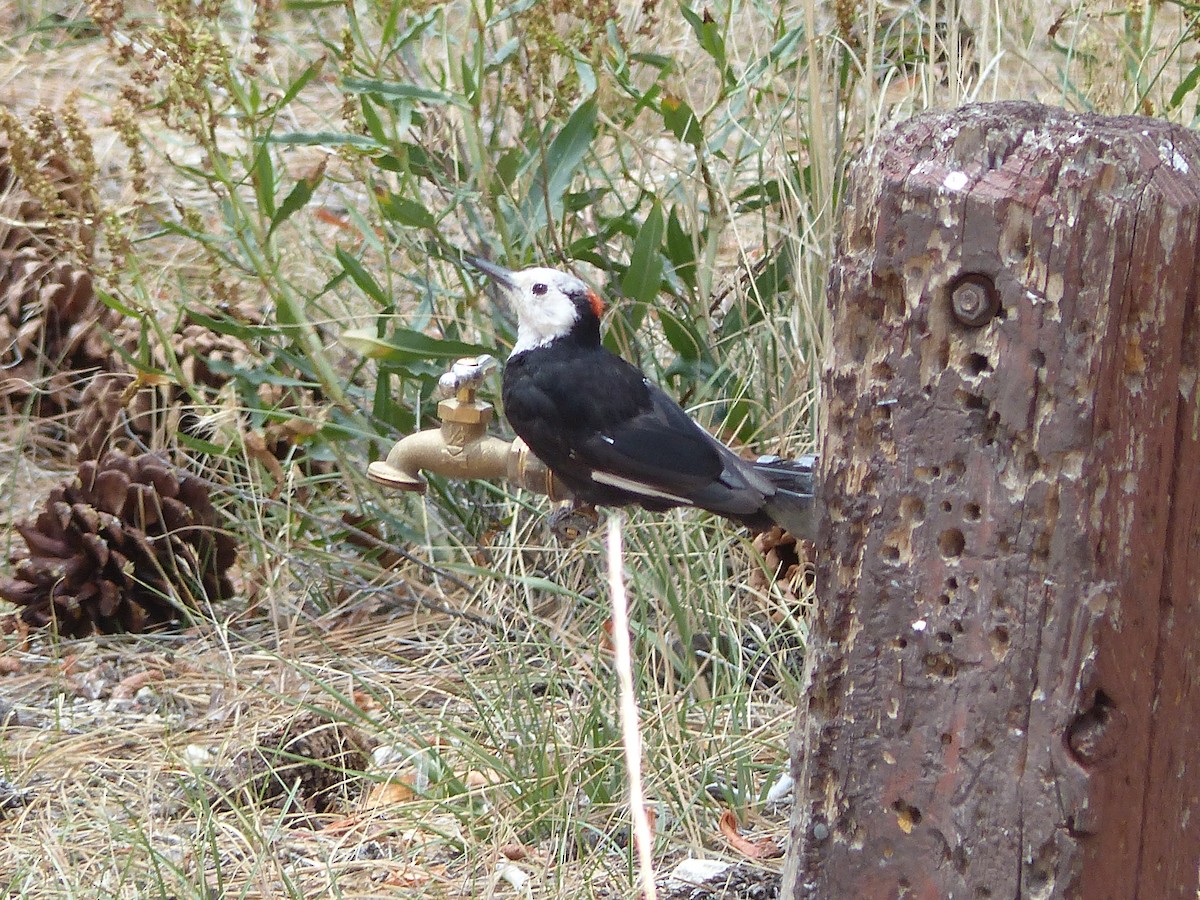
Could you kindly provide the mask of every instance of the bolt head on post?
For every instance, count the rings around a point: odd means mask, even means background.
[[[955,319],[963,325],[974,328],[983,326],[994,318],[1000,309],[1000,299],[994,283],[988,276],[977,273],[968,273],[957,278],[951,287],[950,294],[951,307]]]

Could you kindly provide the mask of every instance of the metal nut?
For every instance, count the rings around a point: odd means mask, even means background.
[[[492,421],[493,408],[490,404],[480,401],[465,403],[455,399],[448,399],[440,402],[438,406],[439,418],[444,422],[473,425],[488,424]]]
[[[994,318],[1000,307],[1000,298],[995,286],[991,279],[984,275],[976,273],[961,275],[952,285],[950,293],[951,305],[954,316],[962,324],[969,327],[981,327]]]

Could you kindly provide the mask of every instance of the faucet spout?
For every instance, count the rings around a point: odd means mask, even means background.
[[[519,439],[510,443],[492,435],[481,434],[459,443],[455,435],[447,435],[447,429],[445,423],[441,428],[422,431],[405,437],[395,444],[385,460],[370,463],[367,476],[377,483],[394,489],[424,493],[428,483],[420,473],[423,469],[449,478],[495,480],[506,479],[528,490],[557,499],[564,499],[550,472]]]
[[[385,460],[370,463],[367,476],[375,482],[395,489],[424,493],[428,484],[420,473],[423,469],[449,478],[493,480],[506,479],[527,489],[560,501],[566,493],[556,484],[551,472],[534,456],[520,438],[510,443],[486,432],[493,415],[493,405],[475,398],[475,387],[495,361],[488,357],[459,360],[443,380],[443,387],[455,395],[439,403],[440,427],[408,435],[395,444]]]

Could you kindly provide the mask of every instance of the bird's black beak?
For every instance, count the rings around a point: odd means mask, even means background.
[[[463,260],[489,277],[502,288],[510,290],[515,289],[516,285],[512,277],[512,273],[508,270],[479,257],[464,253]]]

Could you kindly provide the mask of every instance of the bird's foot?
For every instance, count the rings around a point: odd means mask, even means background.
[[[573,542],[587,535],[596,528],[599,520],[598,513],[592,505],[573,500],[569,500],[558,504],[548,518],[550,529],[560,541]]]

